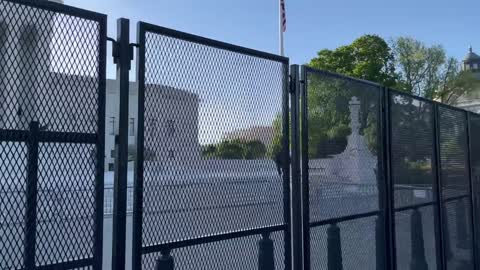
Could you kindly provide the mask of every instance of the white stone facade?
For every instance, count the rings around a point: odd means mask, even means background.
[[[154,85],[146,85],[146,91],[145,104],[147,111],[145,118],[144,144],[147,151],[152,154],[145,153],[146,156],[151,156],[152,161],[165,162],[193,160],[200,158],[200,147],[198,137],[199,100],[197,95],[182,90],[164,86]],[[105,156],[106,170],[113,170],[114,162],[115,136],[119,131],[119,86],[117,81],[113,80],[107,80],[106,113],[106,127]],[[131,151],[135,149],[138,129],[138,83],[130,82],[129,99],[129,111],[128,136],[129,147]],[[134,164],[130,162],[130,170]]]

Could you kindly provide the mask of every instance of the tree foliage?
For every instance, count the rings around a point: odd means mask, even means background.
[[[238,140],[232,140],[222,141],[221,143],[204,146],[202,151],[202,155],[207,158],[230,159],[244,159],[246,160],[261,159],[265,158],[267,151],[266,146],[262,142],[258,140],[254,140],[246,141],[236,139]]]
[[[460,96],[467,95],[478,88],[478,82],[470,71],[462,71],[460,64],[456,59],[447,57],[445,51],[441,45],[426,46],[423,42],[407,37],[400,37],[392,42],[392,46],[394,54],[395,62],[398,78],[395,88],[412,94],[430,99],[434,99],[449,104],[454,104]]]
[[[365,35],[346,45],[333,50],[323,49],[307,64],[313,68],[338,73],[370,81],[426,98],[435,99],[448,104],[454,104],[460,96],[465,96],[479,88],[479,84],[470,71],[462,71],[458,61],[447,57],[444,49],[438,45],[428,46],[415,39],[404,37],[393,40],[390,44],[377,35]],[[354,97],[358,98],[361,104],[359,120],[361,124],[360,132],[364,137],[372,153],[376,154],[378,144],[379,104],[379,89],[356,81],[318,74],[310,74],[307,78],[307,96],[309,135],[309,158],[325,158],[344,151],[348,137],[351,133],[350,124],[349,102]],[[395,125],[401,130],[411,130],[411,132],[428,133],[429,113],[425,107],[420,106],[411,99],[397,100],[404,109],[396,113]],[[416,171],[415,175],[428,173],[430,153],[422,152],[422,147],[414,142],[410,144],[399,144],[404,148],[397,149],[399,155],[403,156],[405,170]],[[281,119],[280,114],[273,122],[275,133],[274,143],[270,157],[281,150]]]
[[[353,41],[351,45],[342,46],[334,50],[325,49],[320,51],[317,56],[310,61],[309,66],[318,69],[325,70],[379,83],[386,86],[394,86],[396,81],[395,67],[394,62],[394,56],[391,49],[386,41],[377,35],[365,35]]]
[[[361,132],[366,138],[371,151],[375,154],[377,146],[377,111],[378,89],[356,82],[343,79],[334,79],[330,77],[313,75],[309,78],[308,85],[309,156],[319,158],[341,153],[347,144],[347,137],[351,134],[350,126],[349,103],[352,97],[359,98],[361,105],[360,116]],[[365,35],[355,40],[352,44],[340,47],[334,50],[321,50],[316,57],[310,61],[309,66],[314,68],[342,74],[379,83],[386,86],[392,86],[396,84],[396,78],[393,53],[387,42],[377,35]]]

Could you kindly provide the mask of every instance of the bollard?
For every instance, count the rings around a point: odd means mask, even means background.
[[[411,257],[410,270],[427,270],[429,269],[428,265],[426,261],[425,252],[424,242],[423,225],[421,213],[418,209],[414,209],[411,215]]]
[[[259,240],[258,266],[258,270],[273,270],[275,269],[274,262],[274,246],[273,241],[268,237],[270,237],[269,233],[264,233],[266,234],[262,234],[262,239]]]
[[[340,228],[335,224],[331,224],[327,231],[327,243],[328,265],[328,270],[343,270],[342,253],[341,245]]]
[[[172,256],[170,254],[170,250],[162,250],[161,252],[162,256],[156,261],[155,270],[173,270],[174,268],[174,260]]]
[[[465,204],[462,200],[458,200],[455,207],[456,209],[456,222],[457,240],[456,247],[462,249],[470,249],[469,244],[467,232],[468,231],[467,222],[467,217]]]
[[[385,225],[383,215],[379,215],[376,220],[375,230],[376,248],[376,269],[379,270],[384,270],[385,268],[385,255],[386,257],[385,250],[385,231],[384,229]]]

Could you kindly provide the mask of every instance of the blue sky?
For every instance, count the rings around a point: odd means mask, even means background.
[[[442,44],[449,55],[461,59],[465,55],[470,44],[480,53],[480,17],[477,13],[480,9],[480,1],[408,0],[395,1],[383,0],[338,0],[334,1],[314,0],[286,0],[288,25],[285,43],[286,54],[292,63],[307,63],[321,48],[332,48],[349,43],[356,38],[364,34],[378,34],[388,40],[400,36],[410,36],[430,44]],[[65,0],[65,4],[109,14],[109,35],[116,36],[115,21],[118,17],[126,17],[132,20],[132,39],[136,21],[140,20],[256,49],[274,53],[278,53],[278,0]],[[113,70],[109,69],[109,78]]]

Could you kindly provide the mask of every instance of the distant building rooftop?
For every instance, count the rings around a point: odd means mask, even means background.
[[[472,62],[480,61],[480,56],[473,52],[473,49],[471,45],[469,48],[469,51],[465,57],[464,60],[465,63]]]

